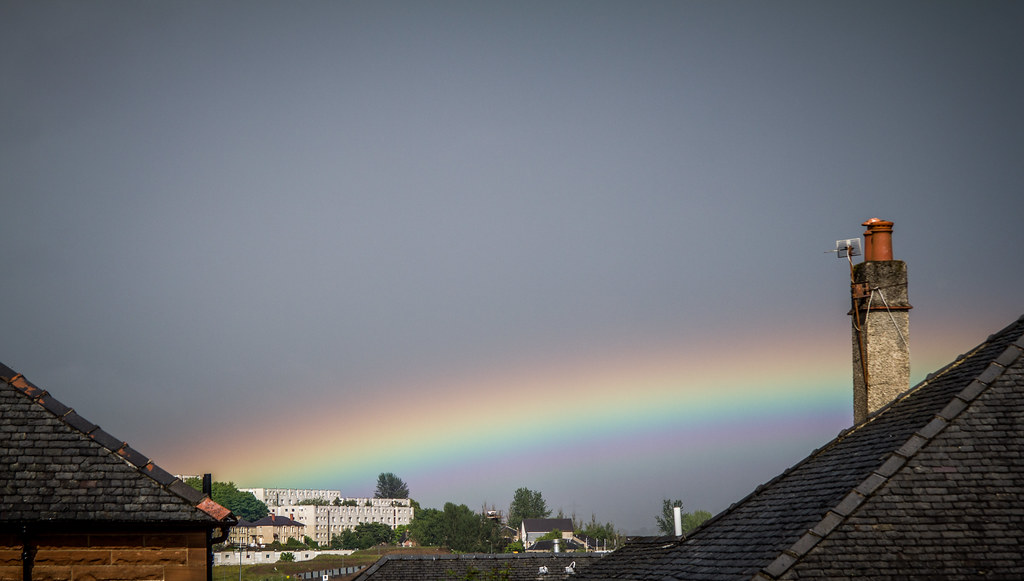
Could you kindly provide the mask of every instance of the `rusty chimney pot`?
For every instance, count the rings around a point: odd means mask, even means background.
[[[865,245],[864,252],[865,261],[889,261],[893,260],[892,246],[892,232],[893,222],[889,221],[881,220],[877,218],[872,218],[861,224],[867,228],[864,234]]]

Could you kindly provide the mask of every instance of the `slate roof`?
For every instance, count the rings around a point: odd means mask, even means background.
[[[582,572],[579,579],[691,579],[695,580],[834,579],[907,579],[1024,578],[1024,356],[1024,316],[926,380],[859,425],[845,431],[822,448],[680,540],[672,537],[638,539]]]
[[[87,420],[5,365],[0,364],[0,526],[30,524],[34,526],[85,523],[94,525],[116,523],[171,523],[221,529],[236,522],[230,511],[159,467],[144,455]]]
[[[373,565],[356,577],[354,581],[424,581],[436,580],[451,581],[456,579],[475,578],[486,579],[490,572],[508,572],[508,577],[499,577],[511,581],[542,580],[547,581],[574,578],[576,574],[601,558],[597,553],[557,553],[481,554],[468,553],[448,555],[404,555],[396,554],[384,556]],[[547,567],[547,573],[541,573],[541,567]],[[566,572],[566,567],[572,567],[572,573]]]
[[[291,526],[304,527],[304,524],[284,516],[275,515],[271,514],[247,525],[251,527],[266,526],[273,526],[277,527],[286,526]]]

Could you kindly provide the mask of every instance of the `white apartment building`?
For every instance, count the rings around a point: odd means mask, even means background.
[[[315,499],[321,499],[332,503],[336,499],[346,500],[339,490],[272,488],[243,488],[241,492],[250,492],[258,499],[269,507],[294,505],[301,501]]]
[[[386,524],[393,529],[398,526],[410,524],[413,517],[413,509],[409,499],[384,499],[374,498],[346,499],[341,500],[356,500],[356,506],[315,505],[296,505],[268,507],[272,513],[302,522],[306,525],[304,534],[324,546],[336,535],[347,529],[353,529],[360,523],[374,522]]]

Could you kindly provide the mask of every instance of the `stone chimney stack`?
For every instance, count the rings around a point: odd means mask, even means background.
[[[909,349],[909,310],[906,263],[893,259],[891,238],[893,223],[873,218],[861,224],[867,227],[864,237],[864,262],[853,266],[851,291],[852,297],[853,374],[854,382],[854,421],[857,425],[909,389],[910,364]]]

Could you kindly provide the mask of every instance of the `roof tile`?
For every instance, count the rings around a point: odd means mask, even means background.
[[[996,363],[1004,367],[1008,367],[1014,363],[1020,356],[1022,352],[1022,348],[1015,345],[1010,345],[998,358],[994,359]]]
[[[923,438],[927,439],[932,437],[943,429],[948,425],[948,421],[940,417],[935,417],[927,424],[917,432]]]

